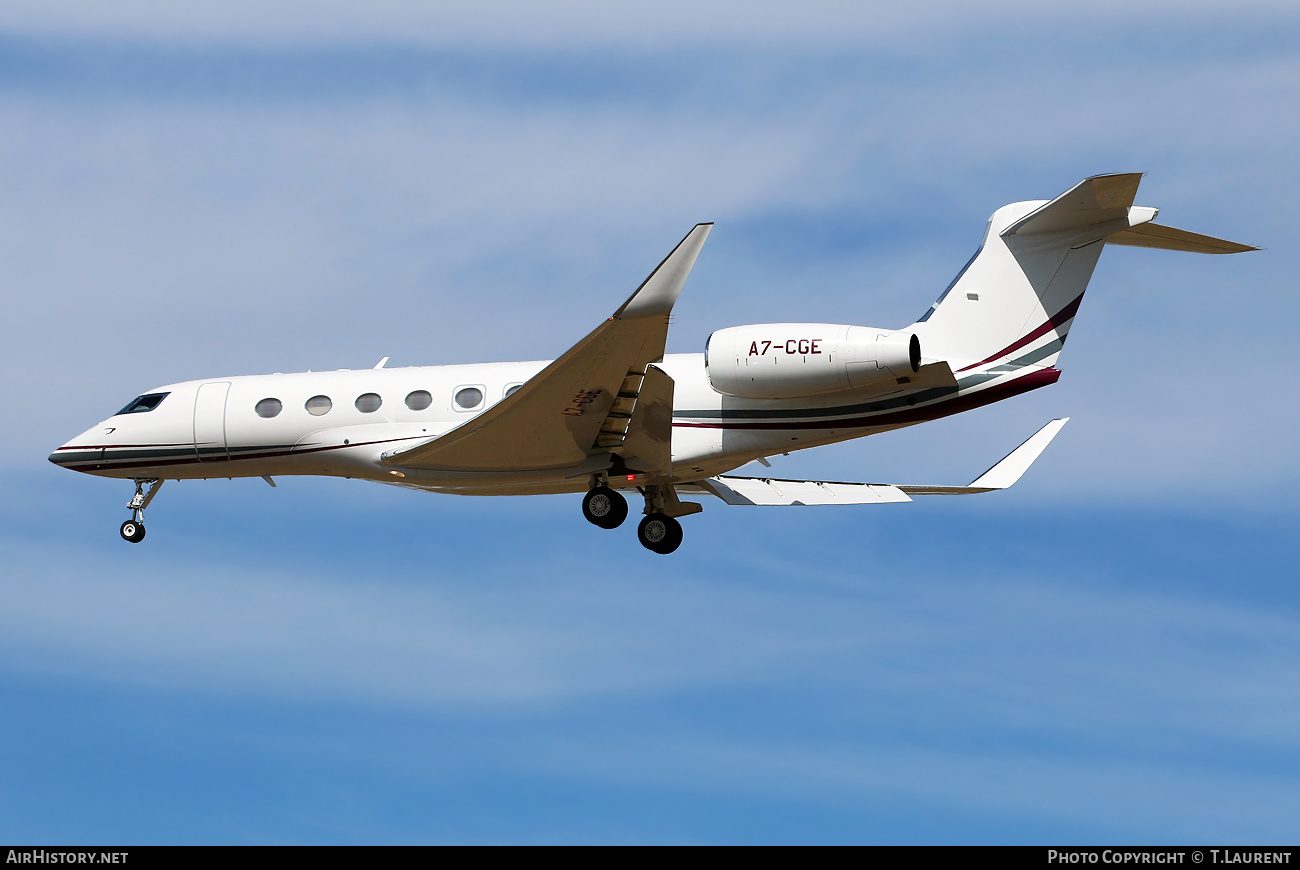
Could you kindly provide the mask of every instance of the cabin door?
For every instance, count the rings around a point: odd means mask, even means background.
[[[197,458],[201,461],[223,461],[229,459],[225,431],[225,409],[227,396],[230,386],[229,382],[201,384],[197,393],[193,421],[194,440]]]

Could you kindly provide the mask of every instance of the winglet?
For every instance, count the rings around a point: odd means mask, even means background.
[[[634,319],[670,313],[713,225],[709,222],[697,224],[615,313],[614,319]]]
[[[911,495],[973,494],[1005,489],[1016,483],[1025,472],[1041,454],[1069,419],[1069,417],[1052,420],[1004,458],[966,487],[950,486],[900,485],[899,489]]]
[[[1041,454],[1068,421],[1067,417],[1052,420],[1006,457],[970,484],[970,488],[993,489],[1005,489],[1014,484]]]

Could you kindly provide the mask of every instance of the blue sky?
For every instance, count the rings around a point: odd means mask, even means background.
[[[809,5],[798,15],[765,5],[480,4],[472,12],[413,4],[151,4],[8,4],[0,14],[0,246],[6,315],[0,554],[0,837],[29,842],[1294,842],[1300,781],[1294,350],[1300,17],[1286,4],[1091,4],[1086,15],[1022,4]],[[575,498],[457,499],[324,479],[169,483],[150,510],[148,542],[132,548],[116,538],[130,486],[68,473],[44,461],[49,450],[151,386],[180,379],[273,371],[554,357],[606,316],[696,220],[718,221],[677,309],[669,350],[698,351],[711,330],[737,323],[798,320],[903,326],[921,313],[974,250],[988,214],[1005,202],[1054,196],[1089,174],[1146,171],[1140,198],[1172,225],[1263,246],[1264,253],[1216,258],[1123,248],[1105,252],[1051,388],[956,418],[778,460],[781,475],[964,484],[1052,416],[1074,419],[1026,478],[1006,494],[860,509],[748,510],[709,503],[668,560],[582,521]]]

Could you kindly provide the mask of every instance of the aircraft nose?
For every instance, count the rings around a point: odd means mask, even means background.
[[[94,438],[99,433],[99,428],[92,428],[63,444],[47,457],[50,462],[61,467],[83,470],[87,463],[99,460],[102,456],[102,449]]]
[[[77,460],[79,453],[84,453],[84,448],[80,448],[74,445],[77,439],[73,439],[58,448],[48,456],[48,460],[54,464],[63,467],[68,467]]]

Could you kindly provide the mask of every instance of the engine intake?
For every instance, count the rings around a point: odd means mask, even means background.
[[[920,371],[921,353],[919,338],[912,333],[866,327],[829,324],[787,323],[733,327],[713,332],[706,346],[705,362],[710,384],[718,393],[743,398],[793,398],[882,385]]]

